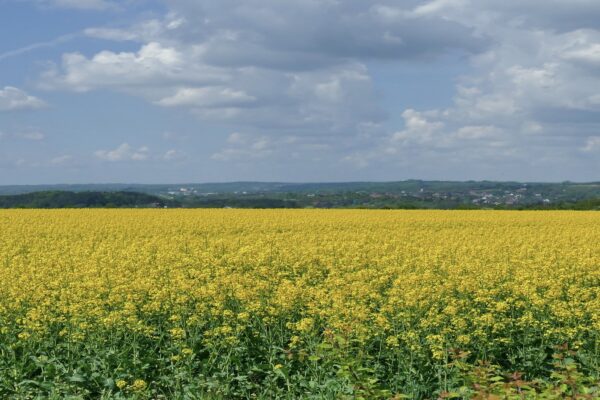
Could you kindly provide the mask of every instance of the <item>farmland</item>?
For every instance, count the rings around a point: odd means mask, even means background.
[[[475,396],[477,391],[512,390],[524,393],[594,393],[600,372],[600,214],[593,212],[537,211],[227,210],[0,210],[0,397],[7,398],[296,398],[426,398]]]

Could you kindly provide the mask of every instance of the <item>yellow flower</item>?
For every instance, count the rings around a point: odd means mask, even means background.
[[[292,348],[296,347],[297,346],[301,343],[302,339],[299,336],[295,335],[290,338],[289,347]]]
[[[296,325],[296,329],[300,332],[308,332],[312,329],[314,324],[314,320],[311,318],[306,317],[300,320]]]
[[[136,379],[131,386],[131,389],[134,391],[142,391],[146,389],[147,388],[147,384],[144,380],[140,379]]]
[[[399,341],[397,337],[393,336],[389,336],[386,340],[386,344],[390,347],[398,347],[399,345]]]
[[[470,343],[471,339],[469,335],[464,334],[457,336],[457,342],[461,345],[466,345]]]
[[[173,328],[169,330],[169,332],[172,338],[178,340],[178,339],[182,339],[186,337],[186,333],[184,329],[180,328]]]
[[[478,356],[506,349],[516,352],[520,338],[549,344],[567,342],[581,353],[596,351],[600,321],[597,281],[600,277],[600,212],[411,211],[313,210],[204,210],[0,210],[0,339],[23,350],[24,359],[34,355],[35,349],[53,341],[90,349],[115,337],[141,338],[140,343],[166,341],[167,348],[179,350],[172,361],[194,356],[191,343],[203,342],[208,353],[234,349],[243,342],[287,343],[286,358],[306,363],[315,348],[358,351],[406,349],[425,365],[444,364],[455,348]],[[115,383],[120,389],[147,388],[151,382],[129,384],[121,379]]]

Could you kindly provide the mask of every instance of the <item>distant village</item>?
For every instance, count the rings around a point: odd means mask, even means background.
[[[133,206],[137,207],[150,206],[165,208],[179,207],[190,208],[331,208],[420,209],[546,209],[550,208],[565,209],[597,209],[600,205],[600,183],[536,183],[473,181],[462,182],[409,180],[394,182],[288,183],[250,182],[187,184],[127,185],[123,184],[109,185],[0,186],[0,196],[22,195],[3,199],[4,207],[29,206],[43,207],[66,206],[98,207],[103,206]],[[35,196],[25,196],[38,192]],[[63,192],[71,192],[70,196]]]
[[[408,204],[412,203],[440,205],[471,205],[477,207],[488,207],[530,205],[534,204],[547,205],[563,200],[560,196],[550,193],[543,193],[525,183],[518,187],[509,189],[496,188],[459,190],[437,190],[430,188],[422,187],[411,190],[387,191],[371,191],[363,190],[347,191],[343,190],[337,191],[326,190],[318,191],[285,192],[263,191],[236,191],[230,192],[204,191],[200,188],[190,186],[172,187],[161,194],[171,199],[194,198],[216,199],[221,198],[228,198],[249,199],[264,198],[285,200],[303,207],[313,207],[366,206],[373,205],[380,206],[386,203]]]

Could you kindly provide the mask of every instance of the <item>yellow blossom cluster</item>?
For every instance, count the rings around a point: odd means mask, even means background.
[[[183,348],[169,360],[186,360],[205,349],[233,347],[277,336],[280,347],[292,352],[315,343],[326,342],[328,337],[340,336],[360,347],[376,346],[391,354],[408,354],[432,363],[448,361],[450,349],[464,349],[478,357],[517,358],[522,347],[568,343],[596,357],[600,345],[600,213],[589,212],[413,211],[314,210],[0,210],[0,337],[13,337],[15,341],[34,343],[49,337],[79,344],[118,332]],[[117,386],[145,390],[147,383],[134,378],[118,381]],[[281,371],[280,360],[271,367]]]

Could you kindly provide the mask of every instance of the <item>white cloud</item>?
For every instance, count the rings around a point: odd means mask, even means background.
[[[526,165],[522,168],[532,168],[544,165],[551,169],[558,159],[568,163],[577,163],[579,149],[589,152],[596,151],[597,140],[594,135],[600,128],[598,116],[600,112],[600,82],[597,68],[590,68],[596,61],[596,51],[600,42],[600,31],[585,29],[559,31],[532,29],[520,24],[512,25],[489,23],[500,16],[488,10],[479,11],[478,18],[472,17],[468,24],[482,24],[477,28],[496,35],[498,41],[484,53],[471,57],[473,72],[460,78],[453,106],[447,108],[423,111],[408,110],[404,111],[405,128],[383,140],[377,149],[366,149],[351,157],[363,163],[383,158],[389,161],[421,163],[437,166],[440,160],[450,160],[464,169],[483,160],[489,165],[500,162],[503,169],[508,165]],[[445,14],[452,16],[450,4],[464,6],[465,2],[437,1],[438,6],[444,4]],[[431,7],[432,13],[440,12],[437,7]]]
[[[138,95],[160,106],[188,108],[203,120],[237,124],[264,131],[300,130],[354,134],[360,125],[377,122],[383,117],[374,100],[372,83],[365,66],[357,63],[349,63],[336,67],[312,71],[285,72],[259,68],[241,68],[237,69],[210,66],[203,63],[200,50],[192,48],[186,50],[157,43],[152,43],[142,46],[138,52],[117,53],[104,51],[89,58],[79,54],[64,55],[62,68],[47,71],[42,84],[47,88],[87,91],[97,88],[107,88]]]
[[[161,106],[190,108],[200,119],[245,126],[256,132],[301,131],[325,134],[357,135],[362,126],[379,123],[384,116],[375,98],[370,75],[364,63],[371,59],[419,59],[449,51],[478,52],[481,48],[483,40],[461,24],[434,17],[397,16],[391,21],[372,8],[372,4],[360,0],[316,2],[310,1],[292,1],[283,6],[279,1],[263,0],[254,5],[238,0],[228,0],[223,2],[179,0],[167,3],[169,10],[162,18],[152,18],[127,27],[98,27],[84,30],[87,36],[109,40],[142,42],[140,49],[135,52],[102,51],[90,57],[77,53],[64,54],[62,62],[42,77],[41,84],[44,88],[83,91],[104,88],[131,93]]]
[[[138,33],[131,30],[111,28],[88,28],[83,31],[85,35],[93,38],[109,40],[116,41],[129,41],[138,40]]]
[[[38,130],[29,128],[30,129],[21,129],[8,133],[0,131],[0,139],[17,139],[31,141],[41,141],[45,139],[46,135]]]
[[[102,27],[88,28],[83,31],[85,35],[91,37],[101,39],[117,41],[134,41],[147,43],[150,42],[163,40],[171,31],[175,31],[185,24],[185,19],[174,14],[169,13],[162,19],[151,19],[139,22],[127,28],[108,28]]]
[[[50,164],[57,166],[60,166],[68,164],[73,161],[73,157],[71,155],[64,155],[56,157],[55,157],[50,160]]]
[[[293,160],[308,162],[316,162],[321,161],[332,148],[332,143],[336,142],[335,138],[324,138],[317,136],[312,137],[304,135],[270,135],[235,132],[228,136],[222,149],[211,156],[211,159],[219,161],[252,162],[259,162],[263,160],[270,162],[283,163]]]
[[[25,131],[16,134],[17,137],[27,140],[36,141],[40,141],[45,139],[45,135],[41,132],[37,131]]]
[[[582,149],[595,148],[595,142],[581,146],[588,138],[595,137],[600,127],[600,78],[600,3],[596,0],[460,0],[404,1],[382,0],[375,3],[361,0],[331,1],[222,0],[169,0],[167,13],[127,27],[102,27],[86,29],[85,34],[98,39],[139,42],[137,51],[114,52],[109,49],[87,57],[76,52],[64,55],[61,63],[46,73],[42,83],[46,88],[84,91],[104,88],[137,95],[158,106],[186,108],[203,121],[218,122],[247,133],[231,134],[223,149],[211,157],[218,160],[263,159],[325,149],[330,156],[366,168],[372,163],[437,165],[438,161],[451,159],[457,168],[484,162],[500,165],[561,160],[576,161]],[[376,91],[369,67],[373,61],[435,63],[449,56],[453,61],[457,55],[470,64],[457,79],[456,93],[450,105],[433,109],[409,107],[402,114],[404,126],[385,126],[384,104],[389,106],[389,114],[403,112],[383,102]],[[293,146],[283,144],[288,137],[296,138]]]
[[[439,122],[432,122],[427,120],[422,113],[416,111],[409,108],[402,113],[405,123],[405,129],[401,131],[394,133],[391,138],[391,142],[403,145],[414,143],[422,144],[431,142],[435,139],[434,135],[444,127],[443,123]]]
[[[496,127],[487,125],[489,126],[466,126],[462,127],[456,132],[455,137],[459,139],[471,139],[475,140],[479,139],[492,138],[499,134],[499,129]]]
[[[245,143],[246,139],[245,135],[242,135],[244,134],[238,132],[234,132],[229,135],[227,139],[227,143],[232,144],[241,144]]]
[[[212,159],[222,161],[260,159],[271,156],[274,152],[275,147],[279,144],[273,142],[271,139],[263,135],[257,136],[240,134],[238,132],[230,134],[227,141],[229,146],[211,156]]]
[[[202,108],[242,106],[246,104],[250,104],[256,101],[256,98],[247,94],[243,91],[225,87],[206,87],[202,88],[184,88],[178,89],[174,95],[163,98],[155,103],[159,105],[169,107],[195,107]]]
[[[596,67],[600,66],[600,43],[594,43],[582,48],[577,49],[565,52],[564,57],[565,59],[579,62],[588,64]]]
[[[94,152],[94,156],[99,159],[104,161],[113,162],[142,161],[167,162],[180,161],[186,158],[186,153],[176,149],[169,149],[163,152],[151,152],[149,146],[141,146],[136,148],[127,143],[123,143],[116,148],[111,150],[98,150]],[[72,156],[64,156],[66,158],[65,162],[69,162],[72,160]],[[62,162],[63,157],[56,158],[57,163]]]
[[[586,143],[582,150],[586,152],[591,152],[600,151],[600,136],[598,136],[588,137]]]
[[[22,90],[11,86],[7,86],[0,90],[0,111],[7,111],[31,109],[38,109],[46,106],[45,102],[34,96],[28,94]]]
[[[445,13],[449,10],[460,8],[465,6],[470,2],[467,0],[434,0],[425,4],[418,6],[408,14],[415,16],[435,16],[440,14]]]
[[[123,143],[114,150],[99,150],[94,153],[96,157],[102,160],[107,161],[113,162],[124,161],[143,161],[149,159],[149,151],[148,147],[144,146],[135,149],[127,143]]]
[[[184,158],[184,154],[180,151],[175,149],[169,149],[171,150],[167,150],[163,156],[163,159],[167,161],[172,161],[179,160],[183,158]]]
[[[114,9],[118,9],[118,3],[116,2],[104,0],[33,0],[41,5],[62,8],[84,10],[90,10],[101,11]]]
[[[169,91],[170,86],[185,83],[205,84],[219,82],[226,77],[216,69],[196,64],[193,60],[195,54],[185,54],[173,47],[165,46],[155,41],[142,46],[138,52],[119,52],[103,51],[98,53],[91,58],[87,58],[80,53],[68,53],[63,56],[61,69],[49,69],[43,76],[40,85],[47,89],[63,89],[79,91],[87,91],[100,88],[110,88],[116,90],[130,91],[137,94],[152,96],[157,92]]]

